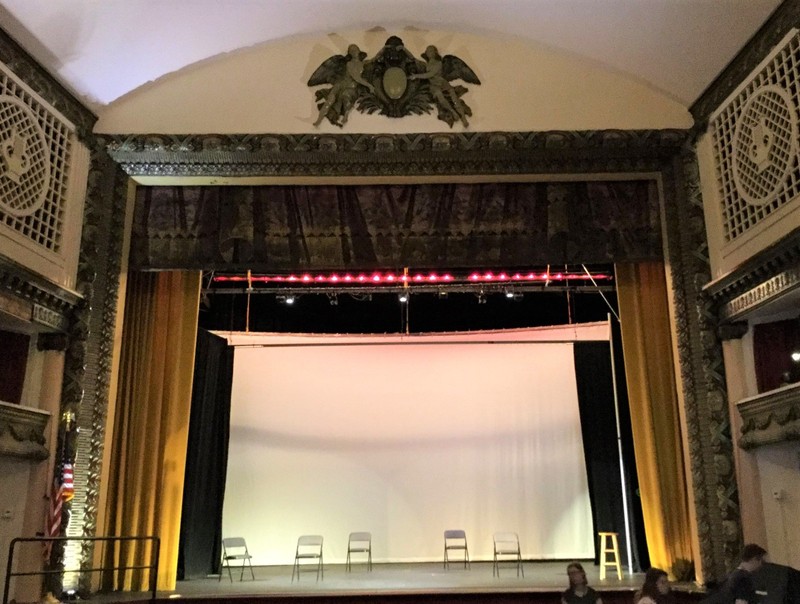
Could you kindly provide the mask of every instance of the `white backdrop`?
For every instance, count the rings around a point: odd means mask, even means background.
[[[518,531],[524,558],[541,559],[591,558],[594,554],[590,508],[578,410],[572,343],[564,340],[601,339],[590,325],[582,332],[580,328],[427,336],[336,336],[236,335],[228,339],[237,346],[235,353],[228,468],[223,517],[223,536],[245,536],[256,564],[291,564],[298,535],[323,534],[326,562],[344,562],[348,534],[353,531],[372,531],[374,562],[441,561],[444,529],[465,528],[473,560],[491,559],[493,531]]]

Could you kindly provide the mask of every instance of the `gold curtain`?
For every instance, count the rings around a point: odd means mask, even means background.
[[[616,274],[624,359],[630,404],[633,435],[646,535],[651,565],[669,571],[676,559],[692,560],[687,485],[685,476],[681,433],[664,265],[660,262],[644,262],[633,264],[617,264]]]
[[[157,273],[132,273],[129,278],[126,303],[109,488],[106,534],[117,536],[159,536],[161,541],[160,558],[158,566],[158,590],[171,590],[175,587],[183,490],[201,277],[201,273],[161,272]],[[106,550],[106,565],[138,566],[151,564],[152,549],[149,542],[126,542],[122,547]],[[150,589],[150,573],[146,570],[128,570],[106,575],[104,581],[107,588],[130,591]]]

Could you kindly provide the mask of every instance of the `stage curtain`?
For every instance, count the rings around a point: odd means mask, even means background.
[[[158,536],[162,540],[158,570],[158,590],[170,590],[175,588],[181,510],[200,290],[201,273],[162,272],[158,273],[131,273],[128,282],[118,395],[116,409],[107,516],[107,534],[118,536]],[[108,551],[106,565],[140,566],[150,564],[152,551],[148,544],[129,542],[124,546]],[[106,575],[104,579],[107,589],[139,591],[150,589],[149,571],[129,570]]]
[[[574,346],[575,370],[584,453],[595,534],[599,531],[613,531],[619,533],[620,552],[627,566],[627,545],[620,470],[620,456],[617,438],[617,414],[615,407],[610,342],[576,342]],[[628,507],[632,559],[630,563],[636,572],[646,569],[649,563],[645,544],[641,505],[639,497],[629,413],[627,409],[627,397],[619,393],[619,420]],[[618,391],[625,388],[624,373],[620,369],[622,363],[620,358],[615,362],[618,376]],[[594,539],[595,564],[599,564],[599,540]]]
[[[228,346],[227,340],[199,328],[197,339],[189,437],[182,507],[178,580],[203,578],[219,571],[221,559],[222,510],[226,478],[230,420],[231,391],[233,372],[233,348]]]
[[[650,180],[620,181],[501,183],[443,183],[350,185],[224,186],[138,186],[132,230],[130,266],[140,269],[174,268],[230,271],[371,270],[375,267],[424,266],[430,268],[520,266],[572,263],[579,259],[587,264],[662,258],[662,248],[657,191]]]
[[[616,269],[622,340],[637,466],[649,556],[652,565],[669,571],[677,558],[692,560],[687,491],[684,469],[678,402],[674,370],[667,293],[664,266],[659,262],[643,262],[634,264],[617,264]]]

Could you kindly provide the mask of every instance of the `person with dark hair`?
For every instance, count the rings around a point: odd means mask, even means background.
[[[669,604],[675,601],[670,592],[670,586],[667,573],[661,569],[655,568],[651,568],[646,571],[644,584],[641,589],[634,595],[634,604]]]
[[[753,579],[753,574],[762,567],[767,551],[757,544],[748,544],[743,548],[740,558],[740,564],[727,578],[721,590],[724,595],[724,601],[728,604],[755,604],[759,601]]]
[[[567,571],[569,582],[569,587],[562,595],[561,600],[562,604],[602,604],[602,600],[597,592],[588,585],[586,574],[582,565],[578,562],[572,562],[567,567]]]

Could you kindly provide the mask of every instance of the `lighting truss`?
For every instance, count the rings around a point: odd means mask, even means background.
[[[609,270],[591,272],[584,267],[581,271],[569,271],[534,270],[518,271],[488,270],[461,272],[415,271],[407,269],[400,271],[291,273],[285,274],[221,274],[212,276],[204,293],[215,294],[268,294],[279,295],[324,294],[425,293],[445,295],[449,293],[520,293],[566,291],[615,291],[614,274]]]

